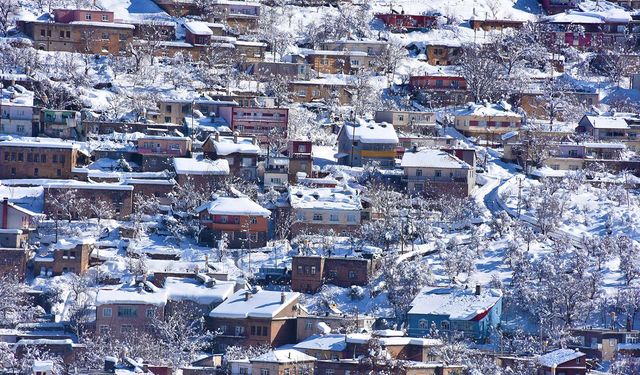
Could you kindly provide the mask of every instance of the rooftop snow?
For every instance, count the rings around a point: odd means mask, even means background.
[[[601,116],[586,116],[589,122],[594,128],[599,129],[630,129],[628,124],[623,117]]]
[[[559,349],[552,352],[542,355],[538,359],[538,363],[543,366],[555,368],[556,366],[581,357],[586,354],[580,352],[576,350],[568,349]]]
[[[68,141],[56,138],[21,137],[4,136],[0,136],[0,146],[21,147],[28,147],[32,148],[36,147],[45,148],[60,148],[79,149],[80,144],[77,142]]]
[[[343,334],[328,334],[326,335],[313,335],[309,337],[303,341],[299,343],[294,345],[293,348],[297,349],[308,350],[312,350],[331,351],[340,352],[345,350],[347,345],[346,340],[346,336]]]
[[[455,111],[453,115],[460,116],[471,116],[490,117],[501,116],[516,117],[521,118],[521,115],[511,111],[511,106],[505,102],[501,102],[496,104],[481,104],[469,103],[465,108]]]
[[[255,358],[250,359],[250,361],[261,362],[286,363],[298,362],[311,361],[315,361],[316,358],[308,355],[300,351],[293,349],[274,349]]]
[[[255,318],[273,318],[278,314],[286,307],[299,298],[300,294],[296,292],[283,292],[260,290],[254,293],[241,289],[210,312],[209,316],[215,318],[221,318],[242,319],[250,317]],[[281,294],[284,294],[285,299],[284,303],[281,303]],[[250,293],[248,300],[245,300],[245,293]]]
[[[314,188],[297,185],[289,187],[289,198],[292,209],[317,209],[340,210],[349,210],[358,211],[362,209],[360,197],[355,190],[341,187],[329,188]]]
[[[214,303],[219,303],[230,297],[233,294],[235,282],[216,282],[212,287],[208,287],[199,281],[194,279],[186,278],[168,277],[165,281],[163,287],[166,291],[168,300],[175,301],[192,301],[202,305],[210,305]]]
[[[270,217],[270,211],[245,196],[240,197],[219,197],[198,207],[197,212],[207,210],[209,214],[216,215],[236,215],[253,216]]]
[[[253,154],[257,154],[261,151],[258,145],[254,144],[254,139],[249,137],[237,137],[237,142],[235,141],[233,136],[221,136],[217,142],[214,137],[210,138],[212,141],[218,155],[226,156],[234,153]]]
[[[472,320],[478,315],[492,308],[501,298],[501,292],[494,290],[488,290],[482,291],[480,295],[475,295],[474,290],[465,290],[456,288],[438,287],[424,287],[411,303],[411,308],[408,314],[432,315],[442,315],[447,316],[451,320]]]
[[[206,159],[184,158],[174,158],[172,163],[177,174],[206,175],[228,175],[230,172],[228,161],[225,159],[219,159],[214,161]]]
[[[96,299],[96,306],[111,304],[125,304],[148,305],[162,306],[166,305],[167,297],[165,291],[154,291],[150,292],[143,289],[139,289],[133,286],[122,286],[112,289],[100,289],[97,294]]]
[[[192,21],[190,22],[186,22],[184,25],[187,30],[191,33],[197,35],[209,35],[209,36],[213,35],[213,31],[210,28],[207,22],[196,21]]]
[[[410,167],[414,167],[460,169],[470,169],[470,166],[465,162],[447,152],[433,149],[423,149],[416,152],[409,150],[405,152],[402,158],[401,166],[405,168]]]
[[[73,21],[69,24],[79,25],[110,28],[131,29],[131,30],[135,29],[135,26],[130,24],[120,23],[107,22],[85,21]]]
[[[373,143],[396,144],[399,142],[396,132],[393,125],[384,122],[382,123],[377,123],[373,120],[357,119],[354,130],[354,125],[346,122],[341,130],[345,133],[349,139],[356,140],[365,143]]]

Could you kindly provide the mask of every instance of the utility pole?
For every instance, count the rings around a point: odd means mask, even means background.
[[[519,184],[518,193],[518,197],[517,216],[520,221],[521,200],[522,184],[523,177],[518,177],[518,186]]]

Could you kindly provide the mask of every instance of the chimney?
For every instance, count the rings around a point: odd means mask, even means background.
[[[284,292],[281,292],[280,301],[281,304],[284,304],[286,300],[286,297]]]
[[[251,295],[251,292],[249,291],[245,291],[245,299],[243,300],[248,301]]]
[[[481,294],[481,286],[480,284],[476,284],[475,291],[475,295],[478,296]]]
[[[238,142],[238,137],[239,133],[238,132],[234,132],[233,135],[233,141],[236,145]]]
[[[5,229],[9,228],[8,227],[8,199],[9,198],[5,197],[2,200],[2,221],[1,226],[0,228]]]
[[[215,134],[215,141],[218,142],[220,141],[220,134],[221,133],[217,132]]]

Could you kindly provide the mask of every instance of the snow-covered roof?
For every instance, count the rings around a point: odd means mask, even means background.
[[[42,338],[38,339],[21,339],[15,344],[19,346],[26,345],[72,345],[73,341],[70,339],[51,339]]]
[[[79,245],[86,245],[95,244],[95,239],[91,238],[76,238],[70,239],[60,238],[52,247],[57,250],[67,250],[72,249]]]
[[[96,298],[96,306],[111,304],[125,304],[146,305],[165,306],[167,301],[167,296],[165,292],[156,288],[152,288],[150,292],[144,289],[146,288],[138,288],[134,286],[126,285],[122,285],[118,287],[109,289],[105,288],[98,291]]]
[[[585,356],[585,354],[577,350],[569,349],[559,349],[552,352],[542,355],[538,357],[538,363],[543,366],[548,367],[554,368],[561,364],[565,363],[572,360]]]
[[[173,158],[173,167],[177,174],[206,175],[227,175],[230,173],[229,164],[226,159],[220,159],[213,161],[208,159],[182,158]]]
[[[185,22],[184,27],[191,33],[197,35],[213,35],[213,31],[210,28],[207,22],[195,21],[191,21],[189,22]]]
[[[213,303],[219,303],[230,297],[233,294],[235,282],[216,282],[210,287],[206,286],[200,281],[188,278],[168,277],[164,283],[163,288],[166,292],[168,300],[175,301],[192,301],[202,305],[209,305]]]
[[[45,148],[59,148],[78,149],[81,145],[77,142],[69,141],[56,138],[23,137],[1,136],[0,139],[0,146],[23,147],[36,148],[34,147]]]
[[[400,337],[395,336],[389,337],[379,337],[366,333],[352,333],[346,335],[346,342],[350,343],[363,345],[368,343],[373,337],[377,338],[384,346],[393,346],[412,345],[425,347],[442,345],[442,341],[438,339],[420,338],[410,337],[406,336]]]
[[[590,116],[585,116],[591,125],[596,129],[630,129],[628,124],[623,117],[605,116]]]
[[[216,153],[223,156],[235,153],[250,154],[258,154],[260,151],[260,147],[254,143],[254,138],[249,137],[220,136],[218,142],[214,137],[210,137],[216,150]]]
[[[270,211],[245,196],[241,196],[239,197],[218,197],[198,207],[196,211],[201,212],[205,210],[210,214],[215,215],[230,215],[255,216],[270,217]]]
[[[79,189],[84,190],[88,189],[105,190],[112,190],[133,191],[134,187],[130,185],[126,185],[114,183],[101,183],[87,182],[72,180],[49,180],[49,182],[45,182],[42,184],[45,189],[49,188],[58,189]]]
[[[522,116],[520,114],[516,113],[511,110],[511,105],[503,101],[495,104],[486,103],[488,104],[483,104],[469,103],[465,108],[454,111],[454,116],[467,116],[490,117],[495,117],[500,116],[521,118]]]
[[[345,350],[347,345],[346,338],[345,334],[328,334],[324,335],[313,335],[293,346],[293,348],[303,350],[312,350],[331,351],[340,352]]]
[[[283,292],[260,290],[253,292],[243,289],[238,291],[232,296],[211,311],[209,316],[215,318],[229,318],[242,319],[250,317],[255,318],[273,318],[285,308],[298,299],[300,294],[296,292]],[[249,293],[249,298],[244,297],[246,293]],[[280,302],[284,294],[284,303]]]
[[[377,123],[372,120],[367,120],[360,118],[354,123],[345,123],[341,130],[349,139],[359,141],[363,143],[372,143],[397,144],[399,140],[393,125],[385,122]]]
[[[471,167],[467,163],[452,155],[444,151],[433,149],[423,149],[415,151],[409,150],[405,152],[402,158],[401,164],[402,168],[413,167],[459,169],[470,169]]]
[[[292,209],[316,209],[339,210],[349,210],[358,211],[362,209],[362,205],[360,197],[357,191],[353,189],[344,187],[326,188],[313,188],[299,185],[289,186],[289,198]]]
[[[316,358],[308,355],[298,350],[294,349],[290,349],[274,349],[266,353],[254,358],[250,359],[251,362],[267,362],[283,364],[286,363],[302,362],[311,361],[315,361]]]
[[[408,314],[431,315],[442,315],[447,316],[451,320],[471,320],[491,309],[502,297],[501,292],[493,289],[481,291],[480,295],[475,295],[474,290],[444,287],[425,287],[420,291],[411,304],[411,308]]]

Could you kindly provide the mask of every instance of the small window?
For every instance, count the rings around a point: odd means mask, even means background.
[[[257,217],[251,217],[251,224],[257,224]]]
[[[112,308],[103,308],[103,317],[112,317]]]
[[[338,222],[339,220],[339,218],[337,214],[330,214],[330,221],[333,222]]]
[[[85,13],[85,20],[89,21],[92,20],[92,14],[90,13]]]
[[[445,330],[449,330],[450,329],[450,325],[449,321],[448,321],[445,320],[441,322],[441,329]]]
[[[350,215],[347,215],[347,222],[350,223],[355,223],[356,221],[356,216],[352,214],[348,214]]]
[[[349,271],[348,275],[349,279],[356,279],[357,277],[357,273],[354,271]]]
[[[102,16],[102,21],[104,22],[108,22],[109,20],[109,19],[108,15],[104,14]]]
[[[155,309],[151,308],[146,310],[146,317],[149,318],[154,318],[155,316]]]
[[[316,221],[322,221],[323,219],[323,215],[319,213],[314,213],[313,216],[313,220]]]
[[[38,168],[34,168],[34,176],[39,176],[39,170]]]

